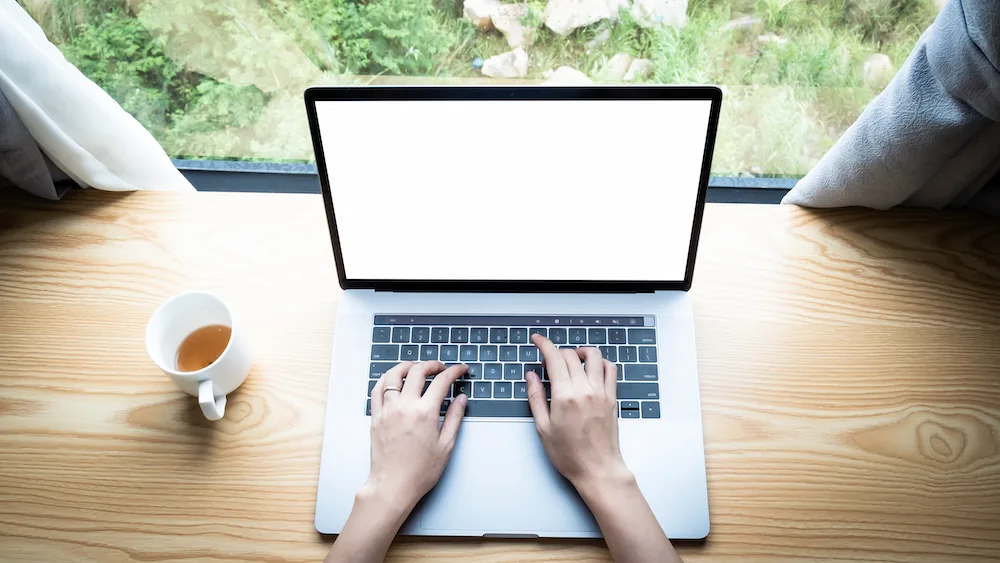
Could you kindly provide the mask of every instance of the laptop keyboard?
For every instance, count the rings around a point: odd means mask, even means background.
[[[617,391],[619,418],[660,418],[656,331],[649,317],[441,316],[375,315],[371,339],[368,397],[365,413],[370,416],[371,392],[378,379],[387,371],[402,361],[441,361],[447,366],[465,362],[469,367],[468,372],[450,389],[441,409],[442,415],[454,396],[464,392],[469,399],[465,417],[531,417],[525,375],[531,370],[540,375],[547,394],[550,390],[549,378],[543,367],[541,354],[529,339],[535,332],[547,336],[558,348],[598,347],[605,359],[616,364],[618,376]],[[425,391],[431,380],[431,375],[425,384]]]

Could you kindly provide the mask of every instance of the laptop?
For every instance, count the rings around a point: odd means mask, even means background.
[[[399,530],[403,535],[588,538],[602,536],[596,521],[573,488],[549,463],[530,416],[524,374],[533,369],[548,380],[530,336],[538,331],[559,346],[595,346],[617,366],[621,452],[663,530],[671,539],[701,539],[710,531],[692,301],[689,297],[722,92],[715,87],[513,87],[315,87],[306,91],[305,100],[342,295],[337,308],[315,519],[319,533],[339,534],[369,470],[370,393],[379,376],[401,360],[467,363],[470,371],[451,391],[469,395],[467,410],[449,465],[438,483]]]

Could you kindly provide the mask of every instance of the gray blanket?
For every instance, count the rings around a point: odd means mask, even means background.
[[[50,199],[59,199],[71,186],[68,177],[64,174],[43,154],[17,114],[11,106],[2,91],[0,91],[0,184],[4,181],[36,195]]]
[[[889,85],[867,108],[831,149],[785,198],[782,202],[814,207],[862,206],[883,209],[902,204],[935,208],[971,206],[1000,216],[1000,181],[995,180],[1000,167],[1000,0],[951,0],[924,34]]]

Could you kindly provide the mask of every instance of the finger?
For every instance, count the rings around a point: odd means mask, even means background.
[[[617,399],[617,369],[614,363],[604,359],[604,385],[606,396],[612,400]]]
[[[599,391],[603,391],[604,387],[604,369],[603,358],[598,348],[594,347],[584,347],[576,350],[579,359],[584,362],[584,369],[587,379],[594,390]]]
[[[436,374],[444,369],[444,364],[438,361],[429,361],[427,362],[421,362],[411,367],[407,375],[403,390],[403,395],[410,398],[419,399],[422,393],[427,374]]]
[[[441,442],[447,446],[449,450],[453,447],[464,416],[468,399],[464,394],[460,394],[456,399],[454,399],[446,412],[441,428],[440,437]]]
[[[589,384],[585,382],[586,374],[580,357],[576,349],[560,349],[567,366],[567,370],[569,375],[569,379],[575,384]]]
[[[568,373],[566,363],[561,353],[549,339],[536,333],[532,337],[532,341],[541,352],[546,371],[550,380],[554,383],[557,381],[561,381],[565,382],[568,378]]]
[[[449,387],[459,378],[467,372],[468,368],[467,364],[460,364],[449,367],[435,377],[428,389],[424,394],[427,399],[439,405],[446,399]]]
[[[526,375],[529,407],[534,418],[536,426],[541,433],[547,433],[550,425],[549,410],[546,398],[544,387],[538,375],[532,371]]]
[[[388,387],[394,386],[401,389],[403,385],[403,377],[410,369],[414,363],[410,361],[406,361],[395,366],[385,373],[380,380],[379,398],[381,407],[392,404],[399,399],[400,393],[396,391],[382,391]]]

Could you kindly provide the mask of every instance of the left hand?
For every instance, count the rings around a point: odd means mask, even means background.
[[[451,385],[468,370],[464,364],[446,368],[439,360],[419,363],[403,362],[386,372],[373,389],[371,411],[371,470],[363,491],[409,511],[439,480],[450,457],[465,410],[468,398],[462,394],[453,400],[446,413],[443,423],[439,423],[441,406]],[[425,393],[421,395],[426,376],[437,374]],[[403,389],[399,391],[391,389],[383,393],[383,389],[395,386]]]

